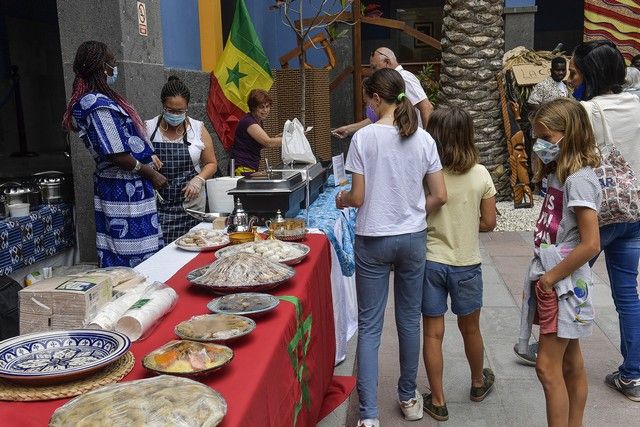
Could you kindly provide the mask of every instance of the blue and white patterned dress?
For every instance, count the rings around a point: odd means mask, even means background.
[[[163,246],[162,234],[159,225],[154,190],[151,182],[131,171],[124,170],[109,161],[107,156],[119,153],[129,153],[143,164],[151,164],[152,146],[139,133],[129,115],[110,98],[100,93],[87,93],[73,108],[73,116],[79,129],[79,135],[93,156],[96,163],[96,170],[94,174],[94,200],[96,227],[96,243],[100,266],[135,266],[155,253]]]

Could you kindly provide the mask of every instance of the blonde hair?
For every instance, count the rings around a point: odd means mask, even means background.
[[[601,157],[597,148],[592,128],[586,111],[579,102],[566,98],[560,98],[541,105],[536,114],[534,120],[551,130],[564,133],[563,140],[559,143],[560,152],[556,161],[545,166],[536,155],[538,165],[534,177],[534,182],[540,182],[544,176],[554,172],[559,181],[563,184],[568,176],[585,167],[590,167],[594,168],[600,166]]]
[[[439,108],[432,113],[429,118],[426,129],[436,142],[437,147],[443,168],[448,172],[455,174],[464,174],[478,163],[478,151],[474,141],[474,130],[473,119],[465,109],[453,106],[446,108]]]

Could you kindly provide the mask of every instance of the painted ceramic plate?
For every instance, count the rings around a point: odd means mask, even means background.
[[[294,265],[300,263],[309,254],[310,250],[309,246],[299,243],[285,242],[273,239],[275,240],[264,240],[235,245],[220,249],[215,254],[216,258],[223,258],[227,256],[241,252],[253,253],[272,261],[283,263],[289,265]]]
[[[0,342],[0,377],[16,382],[36,384],[44,384],[68,381],[87,375],[120,358],[128,351],[131,341],[124,335],[116,332],[96,330],[69,330],[67,331],[54,331],[30,334],[19,336]]]
[[[164,374],[193,377],[206,375],[228,364],[233,358],[233,352],[229,347],[222,345],[210,343],[185,340],[173,340],[148,354],[143,360],[143,366],[147,369],[159,374]]]
[[[251,319],[243,316],[226,314],[211,314],[195,316],[188,320],[180,323],[175,327],[175,334],[181,338],[190,340],[207,342],[212,341],[225,341],[238,338],[248,334],[255,329],[256,323]]]
[[[214,313],[228,314],[232,314],[248,316],[266,313],[274,309],[278,306],[280,300],[276,297],[265,293],[238,293],[224,296],[210,301],[207,305],[208,309]]]
[[[176,246],[183,250],[195,252],[214,251],[224,247],[230,243],[228,235],[222,231],[203,229],[195,229],[175,240]]]

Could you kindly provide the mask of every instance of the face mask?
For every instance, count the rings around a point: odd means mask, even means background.
[[[586,86],[584,82],[583,82],[575,88],[573,92],[573,96],[576,100],[580,101],[583,97],[586,90]]]
[[[113,69],[113,75],[107,75],[106,81],[109,86],[113,86],[115,83],[116,82],[118,73],[117,66],[114,66]]]
[[[544,164],[548,164],[556,160],[559,155],[560,151],[560,147],[558,144],[562,139],[562,138],[555,144],[541,138],[538,138],[534,144],[532,149],[541,160]]]
[[[379,119],[379,118],[375,112],[375,111],[371,106],[367,104],[365,109],[366,117],[373,123],[377,122]]]
[[[166,112],[163,113],[163,118],[165,122],[174,127],[179,125],[184,122],[184,121],[186,117],[186,113],[176,114]]]

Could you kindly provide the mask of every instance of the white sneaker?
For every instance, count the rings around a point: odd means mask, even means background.
[[[376,417],[376,419],[369,419],[359,420],[357,424],[357,427],[379,427],[380,425],[379,421]]]
[[[423,418],[423,397],[416,389],[414,398],[407,401],[400,401],[399,403],[405,419],[409,421],[419,420]]]

